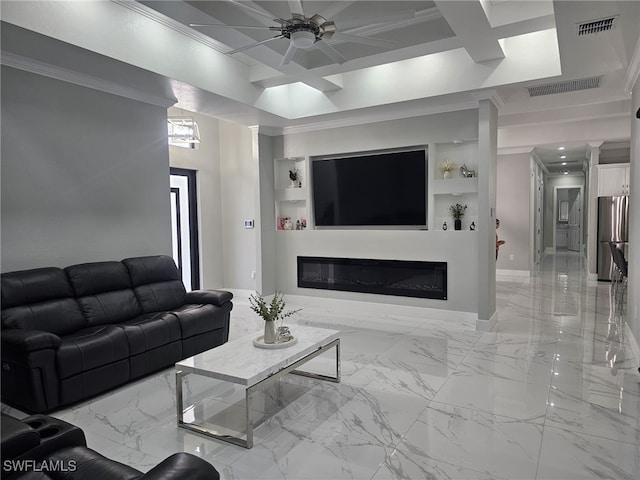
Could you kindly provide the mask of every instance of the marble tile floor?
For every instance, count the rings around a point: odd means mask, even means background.
[[[621,327],[623,316],[611,310],[609,284],[586,281],[579,256],[566,252],[546,257],[540,273],[528,279],[512,278],[497,281],[498,326],[491,333],[476,332],[474,326],[448,314],[430,315],[417,309],[397,314],[319,307],[317,302],[290,306],[304,308],[288,325],[304,324],[341,330],[342,383],[334,384],[291,375],[256,397],[254,419],[262,423],[255,431],[255,447],[249,451],[176,428],[174,371],[169,369],[53,415],[84,428],[89,446],[107,456],[146,471],[176,450],[197,454],[213,464],[225,480],[274,479],[417,479],[516,479],[561,480],[594,479],[637,480],[640,476],[640,376]],[[236,431],[243,429],[243,391],[228,384],[192,376],[185,379],[185,399],[194,405],[187,417]],[[232,318],[231,338],[259,331],[262,325],[248,307],[247,299],[236,298]],[[331,372],[333,357],[317,358],[307,365],[316,372]],[[3,411],[22,417],[22,413],[3,406]]]

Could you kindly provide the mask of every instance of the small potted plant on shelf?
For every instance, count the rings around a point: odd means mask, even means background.
[[[448,159],[446,159],[441,163],[440,167],[443,172],[443,177],[444,179],[448,179],[451,177],[451,173],[456,167],[455,163]]]
[[[461,230],[461,219],[464,215],[464,213],[467,208],[466,203],[464,206],[458,203],[450,206],[450,211],[452,216],[454,220],[454,230]]]
[[[301,187],[300,174],[298,170],[294,167],[293,169],[289,170],[290,188],[297,188]]]
[[[270,302],[267,302],[264,297],[256,292],[249,297],[250,309],[263,319],[265,323],[264,334],[264,344],[272,344],[277,342],[277,327],[281,327],[284,319],[290,317],[301,310],[290,310],[285,312],[286,303],[283,294],[276,292]]]

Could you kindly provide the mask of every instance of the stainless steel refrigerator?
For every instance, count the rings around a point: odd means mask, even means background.
[[[627,258],[628,233],[628,219],[629,197],[625,196],[618,196],[614,197],[599,197],[598,212],[598,269],[597,271],[599,280],[611,280],[615,267],[611,253],[609,242],[614,242],[625,254],[625,258]]]

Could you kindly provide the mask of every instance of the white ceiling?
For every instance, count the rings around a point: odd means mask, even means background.
[[[6,54],[33,58],[85,74],[109,77],[109,81],[140,89],[144,75],[150,79],[146,84],[153,94],[174,97],[179,107],[249,125],[259,124],[265,127],[299,129],[359,123],[475,107],[479,99],[491,96],[500,104],[500,127],[535,125],[550,121],[607,116],[615,119],[630,113],[628,84],[640,25],[640,1],[463,0],[321,1],[142,1],[114,0],[110,2],[2,2],[2,20],[13,27],[2,31],[3,64]],[[227,52],[279,35],[277,30],[212,27],[192,28],[189,23],[259,26],[278,26],[270,17],[288,20],[301,6],[306,17],[318,13],[335,22],[338,32],[394,42],[383,47],[334,39],[324,40],[347,60],[337,64],[320,49],[298,50],[289,65],[280,64],[290,41],[280,38],[229,56]],[[599,88],[530,98],[527,86],[599,76]],[[615,18],[612,31],[577,37],[576,24],[611,16]],[[580,144],[566,145],[570,170],[580,171],[587,151],[586,140]],[[535,146],[539,157],[555,172],[559,144]],[[58,40],[57,51],[41,45],[48,36]],[[404,18],[390,22],[384,20],[399,14]]]

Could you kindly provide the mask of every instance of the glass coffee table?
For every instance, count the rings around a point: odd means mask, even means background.
[[[340,341],[337,330],[323,329],[305,326],[294,326],[291,333],[298,340],[289,347],[273,349],[265,349],[256,347],[253,340],[261,335],[256,333],[240,338],[176,363],[176,391],[177,423],[179,427],[230,443],[248,448],[253,446],[253,425],[251,406],[251,399],[254,392],[275,382],[284,375],[290,373],[340,383]],[[183,387],[183,378],[190,374],[204,376],[245,386],[245,407],[246,427],[245,438],[223,434],[207,426],[184,422]],[[336,371],[334,376],[330,376],[298,370],[301,365],[333,348],[335,348]]]

